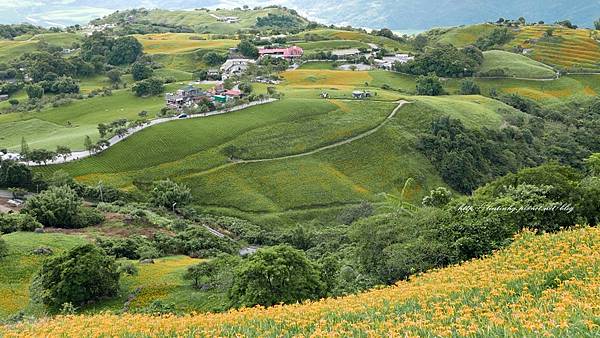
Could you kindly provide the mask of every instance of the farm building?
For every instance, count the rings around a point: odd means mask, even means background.
[[[262,57],[267,55],[273,57],[277,58],[281,58],[291,60],[302,57],[304,53],[303,48],[296,46],[285,48],[259,48],[259,55]]]
[[[377,67],[383,69],[388,70],[392,70],[394,65],[397,63],[402,63],[400,64],[406,63],[412,60],[414,60],[414,57],[407,54],[397,54],[393,56],[385,56],[381,59],[375,59],[374,61]]]
[[[0,101],[4,101],[9,99],[9,96],[5,94],[1,95],[0,96]]]
[[[228,59],[220,68],[222,79],[225,80],[233,76],[240,75],[247,69],[249,64],[254,64],[256,61],[249,59]]]
[[[368,98],[372,96],[371,92],[365,91],[353,91],[352,94],[353,98],[356,99],[361,99]]]
[[[339,59],[343,59],[355,57],[362,55],[360,50],[355,48],[350,48],[352,49],[346,49],[334,50],[331,52],[332,56],[336,56]]]

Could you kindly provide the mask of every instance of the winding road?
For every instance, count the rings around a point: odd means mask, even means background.
[[[152,126],[168,122],[182,119],[176,116],[174,117],[160,118],[154,119],[143,125],[129,129],[125,135],[121,136],[114,136],[108,140],[109,144],[107,147],[97,152],[83,151],[72,152],[67,158],[59,157],[52,161],[48,161],[46,165],[65,163],[92,156],[106,150],[123,140],[140,131]],[[256,101],[240,105],[227,109],[200,114],[189,115],[186,119],[207,117],[224,114],[248,108],[254,106],[273,102],[278,100],[276,99],[271,98],[263,100]],[[10,153],[0,155],[1,159],[11,159],[20,160],[20,154],[8,152]],[[40,164],[32,162],[28,162],[20,161],[30,166],[36,166]]]

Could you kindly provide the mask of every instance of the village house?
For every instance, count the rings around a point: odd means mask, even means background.
[[[414,58],[414,57],[407,54],[397,54],[393,56],[385,56],[381,59],[374,59],[374,62],[377,67],[382,69],[389,70],[393,70],[395,63],[399,63],[403,64],[415,59]]]
[[[353,91],[352,94],[353,98],[356,99],[363,99],[368,98],[372,96],[371,92],[367,91]]]
[[[3,95],[0,95],[0,101],[4,101],[9,99],[9,96],[5,94],[1,94]]]
[[[245,72],[249,64],[254,64],[256,61],[249,59],[228,59],[220,68],[222,80],[225,80],[234,76],[240,75]]]
[[[205,99],[209,99],[209,95],[199,89],[192,86],[188,86],[184,88],[179,90],[174,93],[166,93],[165,96],[166,104],[168,108],[180,111],[186,108],[191,108],[197,105],[197,103]]]
[[[260,57],[268,56],[276,58],[282,58],[288,60],[292,60],[300,58],[304,53],[303,48],[296,46],[292,46],[285,48],[259,48],[259,53]]]

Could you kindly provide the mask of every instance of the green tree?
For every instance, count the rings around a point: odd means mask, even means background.
[[[135,62],[132,66],[131,68],[131,72],[132,76],[135,81],[138,81],[150,78],[153,74],[153,69],[144,62]]]
[[[87,134],[84,139],[84,149],[89,150],[87,151],[92,151],[93,149],[93,144],[91,139]]]
[[[56,149],[56,153],[59,157],[60,156],[65,160],[70,156],[72,152],[70,148],[67,146],[62,146],[58,145]]]
[[[8,246],[5,240],[1,237],[0,236],[0,259],[6,257],[8,254]],[[0,235],[1,236],[1,233]]]
[[[113,69],[109,71],[106,74],[110,81],[114,84],[119,83],[122,81],[121,76],[121,72],[117,69]]]
[[[586,165],[593,176],[600,176],[600,153],[595,153],[591,155],[585,160]]]
[[[136,96],[151,96],[161,94],[164,90],[164,84],[162,80],[157,78],[149,78],[138,82],[132,86],[132,90]]]
[[[243,93],[247,95],[253,92],[253,87],[251,83],[249,82],[243,82],[239,84],[238,87]]]
[[[38,99],[43,97],[44,93],[44,89],[40,85],[34,84],[32,84],[25,87],[25,90],[27,94],[30,99]]]
[[[281,303],[289,304],[310,299],[318,299],[323,295],[325,286],[321,279],[320,272],[317,265],[308,260],[303,252],[286,245],[281,245],[273,247],[261,249],[251,256],[236,269],[233,284],[229,293],[232,303],[236,306],[253,306],[259,304],[265,306],[270,306]]]
[[[596,30],[600,30],[600,19],[599,19],[595,21],[594,22],[594,26]]]
[[[174,207],[174,204],[180,207],[185,205],[191,200],[192,196],[189,188],[182,184],[178,184],[170,180],[162,180],[154,183],[150,195],[150,202],[156,206],[161,206],[169,209]]]
[[[32,284],[32,296],[35,300],[39,300],[51,310],[55,311],[61,308],[63,304],[68,303],[78,306],[84,305],[91,302],[113,297],[118,294],[120,273],[113,257],[109,256],[101,249],[91,244],[76,247],[65,253],[45,261]]]
[[[477,95],[481,94],[480,88],[475,81],[474,81],[470,79],[463,79],[460,83],[460,88],[459,93],[462,95]]]
[[[235,268],[239,265],[241,261],[240,257],[226,254],[222,254],[212,259],[189,267],[183,278],[192,282],[192,287],[200,289],[217,289],[225,292],[229,290],[233,282]]]
[[[416,81],[416,90],[418,95],[422,95],[435,96],[442,95],[444,91],[442,84],[439,78],[435,74],[431,73],[429,75],[423,76],[419,76]]]
[[[75,191],[66,185],[61,187],[52,187],[28,199],[23,210],[34,217],[45,226],[70,228],[79,226],[77,217],[82,207],[82,201]]]
[[[143,52],[143,46],[135,37],[131,36],[127,36],[123,37],[120,37],[115,40],[110,51],[107,55],[107,61],[109,64],[116,65],[130,64],[134,62]]]
[[[219,54],[215,52],[207,52],[202,58],[205,63],[210,66],[216,66],[220,65],[225,62],[226,58],[226,56]]]
[[[259,53],[258,54],[258,49],[251,41],[247,40],[244,40],[239,43],[237,47],[240,53],[244,56],[248,58],[256,59],[258,57]]]
[[[449,203],[452,198],[452,194],[451,191],[444,187],[438,187],[438,188],[431,190],[429,194],[423,198],[422,203],[423,206],[436,207],[441,207]]]
[[[22,137],[21,142],[21,149],[20,153],[22,156],[26,156],[30,151],[29,145],[24,137]]]

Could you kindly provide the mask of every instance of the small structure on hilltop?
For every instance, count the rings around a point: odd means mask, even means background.
[[[378,68],[384,69],[387,70],[393,70],[395,63],[399,63],[403,64],[408,62],[414,60],[414,56],[410,56],[409,54],[396,54],[393,56],[385,56],[381,59],[374,59],[374,62]]]
[[[304,52],[302,48],[297,46],[293,46],[285,48],[259,48],[259,53],[260,57],[268,56],[276,58],[282,58],[288,60],[294,60],[299,58],[303,56]]]
[[[256,61],[249,59],[228,59],[220,68],[222,80],[225,80],[234,76],[240,75],[247,70],[249,64],[254,64]]]
[[[215,14],[209,14],[214,18],[218,20],[216,21],[228,23],[230,24],[240,22],[240,18],[235,16],[219,16]]]
[[[191,108],[195,106],[200,102],[204,100],[208,100],[210,97],[208,93],[204,92],[199,89],[192,86],[188,86],[184,88],[179,90],[174,93],[166,93],[165,96],[166,104],[168,108],[173,109],[180,111],[186,108]]]

